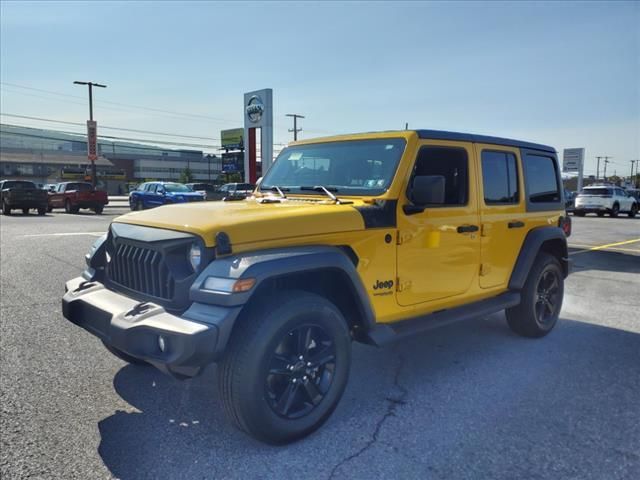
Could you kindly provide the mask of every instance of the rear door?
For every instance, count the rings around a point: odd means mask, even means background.
[[[444,179],[444,198],[435,203],[426,206],[423,212],[408,214],[402,210],[398,211],[397,290],[396,297],[399,304],[404,306],[433,302],[433,308],[438,308],[437,303],[451,298],[464,296],[476,283],[480,260],[480,245],[475,164],[472,144],[463,142],[424,140],[420,145],[409,186],[416,175],[440,177]],[[411,200],[411,192],[407,191],[407,197]]]
[[[480,287],[487,288],[506,286],[527,232],[527,218],[525,214],[524,185],[519,149],[515,148],[484,144],[475,144],[479,173],[479,191],[481,234],[481,250]]]

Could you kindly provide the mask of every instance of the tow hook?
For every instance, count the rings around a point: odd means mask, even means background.
[[[141,302],[135,306],[125,314],[125,317],[134,317],[142,314],[150,309],[150,305],[146,302]]]

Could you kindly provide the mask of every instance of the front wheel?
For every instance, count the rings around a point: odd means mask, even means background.
[[[38,213],[38,215],[42,216],[46,214],[47,210],[47,208],[45,207],[38,207],[37,211]]]
[[[313,432],[325,422],[336,407],[345,389],[350,367],[351,340],[346,321],[336,306],[320,296],[302,291],[295,291],[263,303],[260,308],[251,309],[243,315],[234,331],[219,371],[220,390],[225,410],[237,427],[262,441],[273,444],[284,444],[301,438]]]
[[[541,337],[549,333],[557,322],[562,305],[564,289],[564,276],[558,259],[548,253],[540,252],[536,258],[521,293],[521,304],[506,310],[506,316],[508,324],[512,330],[520,335],[528,337]]]
[[[94,210],[95,214],[102,214],[103,212],[104,207],[101,205],[99,206],[95,206],[93,210]]]
[[[9,205],[5,202],[3,202],[2,210],[4,215],[11,215],[11,209]]]

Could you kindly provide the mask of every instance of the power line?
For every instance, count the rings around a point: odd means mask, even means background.
[[[96,104],[107,104],[161,113],[208,120],[220,123],[237,123],[236,120],[223,119],[206,115],[187,113],[142,106],[111,101],[101,100]],[[7,82],[0,82],[0,84],[7,86],[45,93],[65,97],[83,99],[82,97],[49,90],[36,88]]]
[[[100,128],[103,129],[132,132],[135,133],[142,133],[179,138],[184,138],[202,140],[221,140],[218,138],[196,136],[180,134],[175,134],[163,132],[157,132],[145,130],[133,129],[118,127],[114,127],[101,125]],[[77,122],[73,122],[51,119],[14,114],[0,112],[0,115],[9,117],[40,121],[79,126],[85,127],[85,124]]]

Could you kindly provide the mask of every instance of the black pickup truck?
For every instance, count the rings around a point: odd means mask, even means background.
[[[48,204],[48,195],[46,190],[40,189],[32,182],[28,181],[4,180],[0,182],[0,201],[4,215],[10,215],[12,209],[21,209],[24,214],[28,214],[30,209],[37,209],[39,215],[43,215],[47,212]]]

